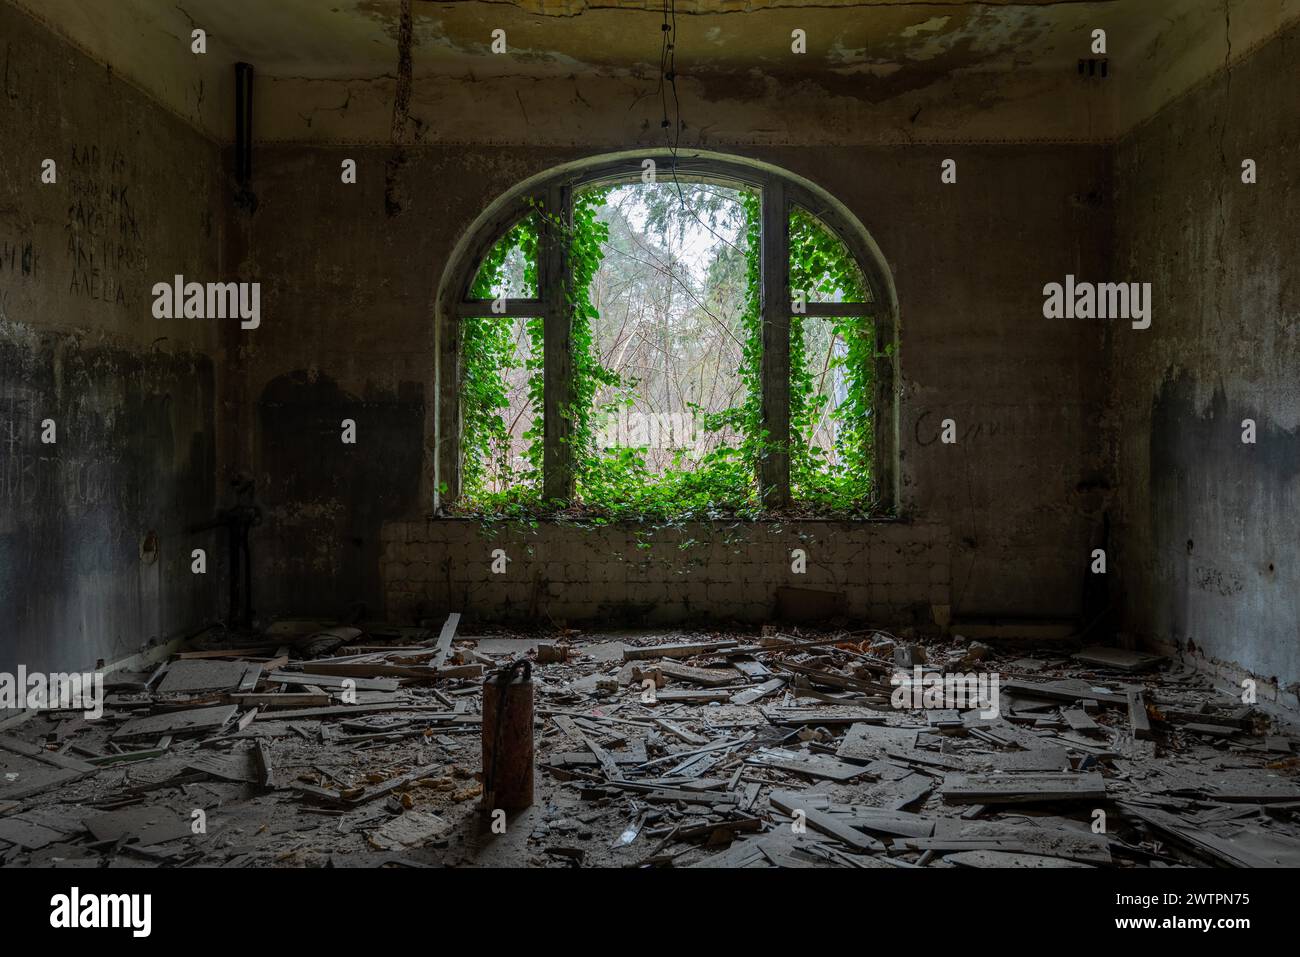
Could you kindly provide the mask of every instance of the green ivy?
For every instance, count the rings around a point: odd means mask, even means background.
[[[540,428],[541,415],[534,417],[534,429],[524,436],[529,442],[530,469],[524,474],[511,477],[504,492],[489,491],[488,482],[492,473],[506,475],[509,470],[509,428],[503,413],[509,408],[505,372],[524,366],[528,371],[529,394],[535,410],[541,408],[542,372],[541,354],[542,332],[540,320],[526,323],[531,356],[522,363],[516,352],[513,319],[490,315],[464,320],[461,327],[462,494],[467,502],[500,506],[512,499],[527,498],[540,484],[540,462],[533,459],[532,446],[541,447],[533,432]],[[526,298],[536,294],[539,221],[535,213],[528,215],[499,238],[485,258],[471,288],[471,298],[491,299],[495,290],[506,289],[508,294]],[[522,289],[507,289],[512,266],[522,273]]]
[[[744,217],[746,295],[741,320],[743,397],[736,407],[700,416],[706,431],[734,430],[739,446],[719,445],[699,461],[685,462],[684,452],[662,476],[651,472],[638,448],[598,449],[594,430],[601,410],[595,400],[604,387],[627,391],[634,386],[603,365],[596,347],[593,324],[599,317],[590,297],[590,285],[602,261],[610,230],[597,216],[611,190],[592,188],[575,196],[571,228],[550,222],[566,240],[573,283],[569,295],[572,319],[572,407],[563,410],[571,422],[577,501],[566,510],[588,517],[663,521],[757,515],[756,469],[771,444],[761,428],[761,329],[760,196],[754,191],[739,192]],[[848,397],[828,414],[836,425],[836,466],[809,440],[829,398],[819,393],[816,380],[826,370],[809,368],[803,315],[791,321],[791,482],[796,511],[829,515],[861,515],[870,511],[872,494],[871,446],[874,342],[869,318],[835,318],[830,331],[845,343],[844,354],[832,356],[830,368],[843,371]],[[466,320],[462,335],[463,492],[460,508],[477,514],[524,517],[556,510],[540,500],[543,420],[542,319],[526,321],[531,354],[526,361],[529,400],[537,413],[525,438],[528,469],[501,492],[488,490],[485,478],[508,467],[509,430],[501,413],[508,407],[503,372],[519,366],[512,335],[513,323],[499,318]],[[869,302],[869,291],[857,265],[838,237],[807,212],[796,208],[790,222],[790,289],[828,296],[838,292],[844,301]],[[511,257],[524,257],[524,285],[534,290],[542,210],[537,210],[504,235],[485,259],[472,291],[477,299],[504,285]]]
[[[873,494],[871,456],[874,343],[873,321],[867,316],[828,319],[831,334],[845,344],[844,355],[833,355],[825,369],[811,367],[806,345],[807,316],[795,315],[791,321],[790,362],[791,483],[793,499],[823,512],[867,513],[871,507]],[[856,262],[839,237],[808,212],[796,206],[790,219],[790,289],[803,291],[809,300],[836,295],[844,302],[870,302],[870,291]],[[818,390],[816,381],[823,373],[842,369],[846,386],[846,399],[828,415],[836,425],[835,451],[838,464],[828,462],[824,451],[811,443],[812,433],[830,398]]]

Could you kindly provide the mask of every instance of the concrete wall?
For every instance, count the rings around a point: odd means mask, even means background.
[[[3,90],[0,94],[0,670],[84,667],[129,655],[147,643],[184,632],[211,617],[218,585],[191,575],[186,524],[210,517],[214,509],[216,397],[219,364],[216,328],[198,320],[153,320],[151,286],[178,273],[200,280],[216,279],[221,201],[218,152],[213,144],[10,7],[0,3]],[[41,161],[55,159],[58,182],[41,184]],[[41,422],[54,419],[57,442],[41,443]]]
[[[1296,328],[1300,285],[1300,194],[1300,131],[1293,96],[1300,32],[1293,28],[1243,63],[1186,96],[1121,142],[1115,154],[1117,237],[1114,278],[1152,282],[1156,309],[1149,331],[1115,328],[1107,346],[1112,398],[1108,430],[1115,448],[1126,626],[1144,639],[1169,642],[1228,669],[1243,669],[1276,682],[1293,705],[1300,675],[1300,334]],[[1243,184],[1241,162],[1249,157],[1258,163],[1258,184]],[[1244,418],[1256,421],[1256,444],[1242,443]]]
[[[382,568],[388,612],[398,620],[415,620],[463,610],[470,620],[533,623],[599,621],[611,624],[656,625],[695,621],[737,621],[760,624],[784,617],[795,619],[844,617],[930,626],[949,612],[952,571],[947,527],[935,524],[887,522],[693,523],[660,528],[621,524],[593,527],[556,523],[533,526],[516,523],[483,524],[463,518],[387,523],[382,530]],[[793,571],[791,549],[802,548],[807,564],[802,574]],[[816,591],[818,595],[782,595],[785,588]],[[505,561],[494,566],[498,551]]]
[[[1072,615],[1080,612],[1088,549],[1099,524],[1095,480],[1103,465],[1095,424],[1101,412],[1101,330],[1097,325],[1053,323],[1042,318],[1042,285],[1069,272],[1097,274],[1106,260],[1109,161],[1104,147],[1007,145],[860,149],[845,147],[748,149],[743,152],[806,177],[840,198],[867,225],[893,270],[901,309],[901,466],[904,513],[943,526],[952,537],[953,603],[960,614]],[[244,419],[231,461],[251,466],[269,516],[255,543],[264,612],[327,612],[362,601],[376,612],[385,592],[376,574],[383,521],[424,517],[430,509],[434,379],[433,296],[453,243],[492,199],[525,177],[596,150],[415,147],[398,164],[391,149],[269,147],[255,156],[256,211],[241,216],[249,242],[242,270],[264,280],[264,321],[237,358]],[[940,163],[947,156],[958,160],[959,186],[940,184]],[[357,446],[341,444],[339,424],[346,417],[359,422]],[[348,157],[358,160],[358,184],[341,185],[339,164]],[[958,423],[957,445],[937,441],[944,417]]]

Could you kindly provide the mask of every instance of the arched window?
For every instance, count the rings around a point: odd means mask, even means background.
[[[756,162],[712,155],[678,156],[654,152],[577,162],[528,181],[494,203],[460,242],[439,289],[439,378],[435,478],[441,504],[617,507],[622,513],[712,515],[796,509],[813,514],[864,516],[892,512],[896,491],[896,307],[891,278],[871,238],[847,209],[809,182]]]

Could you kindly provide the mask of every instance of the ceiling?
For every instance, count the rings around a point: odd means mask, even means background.
[[[676,60],[684,112],[699,130],[733,140],[744,135],[794,142],[819,130],[843,141],[889,141],[902,123],[907,140],[1006,138],[1106,140],[1124,131],[1179,94],[1298,18],[1300,0],[969,0],[951,3],[863,0],[679,0],[676,9]],[[217,140],[232,138],[234,61],[249,61],[257,71],[257,136],[267,141],[386,142],[393,134],[402,0],[0,0],[20,7]],[[412,134],[416,142],[624,141],[658,126],[663,3],[628,0],[411,0]],[[1085,89],[1075,71],[1096,27],[1107,30],[1112,79]],[[189,52],[190,31],[197,26],[209,34],[206,56]],[[508,52],[498,55],[489,49],[494,29],[505,30]],[[806,31],[807,54],[791,53],[791,31]]]

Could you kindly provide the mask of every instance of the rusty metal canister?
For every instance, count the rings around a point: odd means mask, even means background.
[[[534,799],[534,699],[530,661],[522,659],[485,678],[482,692],[482,751],[483,809],[488,812],[496,809],[517,810],[532,806]]]

